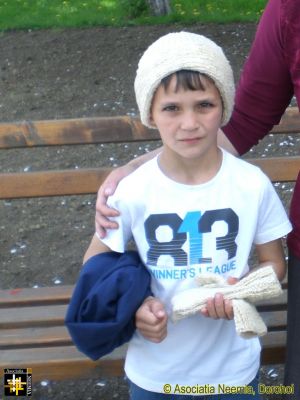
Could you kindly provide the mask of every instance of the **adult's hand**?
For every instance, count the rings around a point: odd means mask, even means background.
[[[106,229],[117,229],[118,225],[116,222],[109,220],[109,217],[115,217],[119,215],[118,210],[111,208],[107,206],[107,201],[108,197],[112,195],[115,191],[120,181],[125,177],[134,171],[140,166],[151,159],[158,154],[162,150],[159,148],[134,159],[127,164],[123,166],[117,168],[110,173],[101,186],[98,191],[97,196],[96,208],[95,223],[95,228],[100,238],[104,238],[106,235]]]
[[[100,237],[100,238],[104,238],[106,235],[106,229],[117,229],[119,224],[109,219],[109,217],[115,217],[119,215],[118,210],[111,208],[107,206],[107,201],[108,197],[112,195],[115,191],[119,183],[124,177],[128,175],[136,169],[133,164],[127,164],[114,170],[109,174],[103,183],[100,187],[97,194],[96,210],[95,221],[95,225],[96,231]]]

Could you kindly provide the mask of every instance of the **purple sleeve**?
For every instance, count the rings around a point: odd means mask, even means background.
[[[228,138],[240,154],[245,153],[271,130],[273,126],[278,123],[287,106],[288,106],[293,95],[293,86],[288,63],[285,53],[285,32],[282,28],[284,24],[282,17],[282,0],[270,0],[267,5],[259,24],[254,41],[247,60],[244,66],[236,94],[234,111],[230,121],[223,130]]]

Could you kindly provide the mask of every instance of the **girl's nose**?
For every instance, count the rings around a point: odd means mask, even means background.
[[[194,130],[198,128],[199,126],[196,114],[192,111],[187,111],[189,112],[185,112],[182,116],[181,128],[184,130]]]

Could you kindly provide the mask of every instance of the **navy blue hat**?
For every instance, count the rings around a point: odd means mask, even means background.
[[[145,298],[151,295],[150,285],[151,277],[136,251],[127,251],[123,253],[110,252],[98,254],[90,258],[83,266],[76,285],[66,314],[65,323],[74,342],[78,349],[92,359],[95,360],[109,353],[119,346],[130,340],[135,330],[135,313]]]

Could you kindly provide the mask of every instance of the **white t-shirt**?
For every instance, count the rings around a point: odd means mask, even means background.
[[[119,210],[121,215],[116,219],[120,226],[119,230],[110,230],[103,242],[114,251],[124,252],[128,241],[134,238],[141,258],[152,275],[152,289],[154,296],[160,298],[165,305],[167,312],[171,312],[170,301],[174,294],[188,288],[195,287],[194,276],[207,271],[220,274],[225,277],[232,276],[239,278],[249,271],[248,258],[253,243],[262,244],[279,238],[285,235],[291,230],[291,226],[281,203],[270,181],[258,168],[223,151],[222,165],[215,177],[205,184],[197,185],[187,185],[178,183],[165,176],[159,168],[157,158],[148,162],[121,181],[114,195],[109,198],[109,204]],[[245,385],[253,380],[259,368],[260,344],[258,339],[243,339],[237,335],[233,321],[219,320],[204,317],[199,314],[174,323],[168,320],[168,337],[158,344],[147,341],[137,331],[130,342],[126,358],[125,369],[127,376],[137,385],[149,391],[162,392],[164,384],[200,387],[206,385],[218,389],[219,385]],[[194,395],[204,395],[195,390]]]

